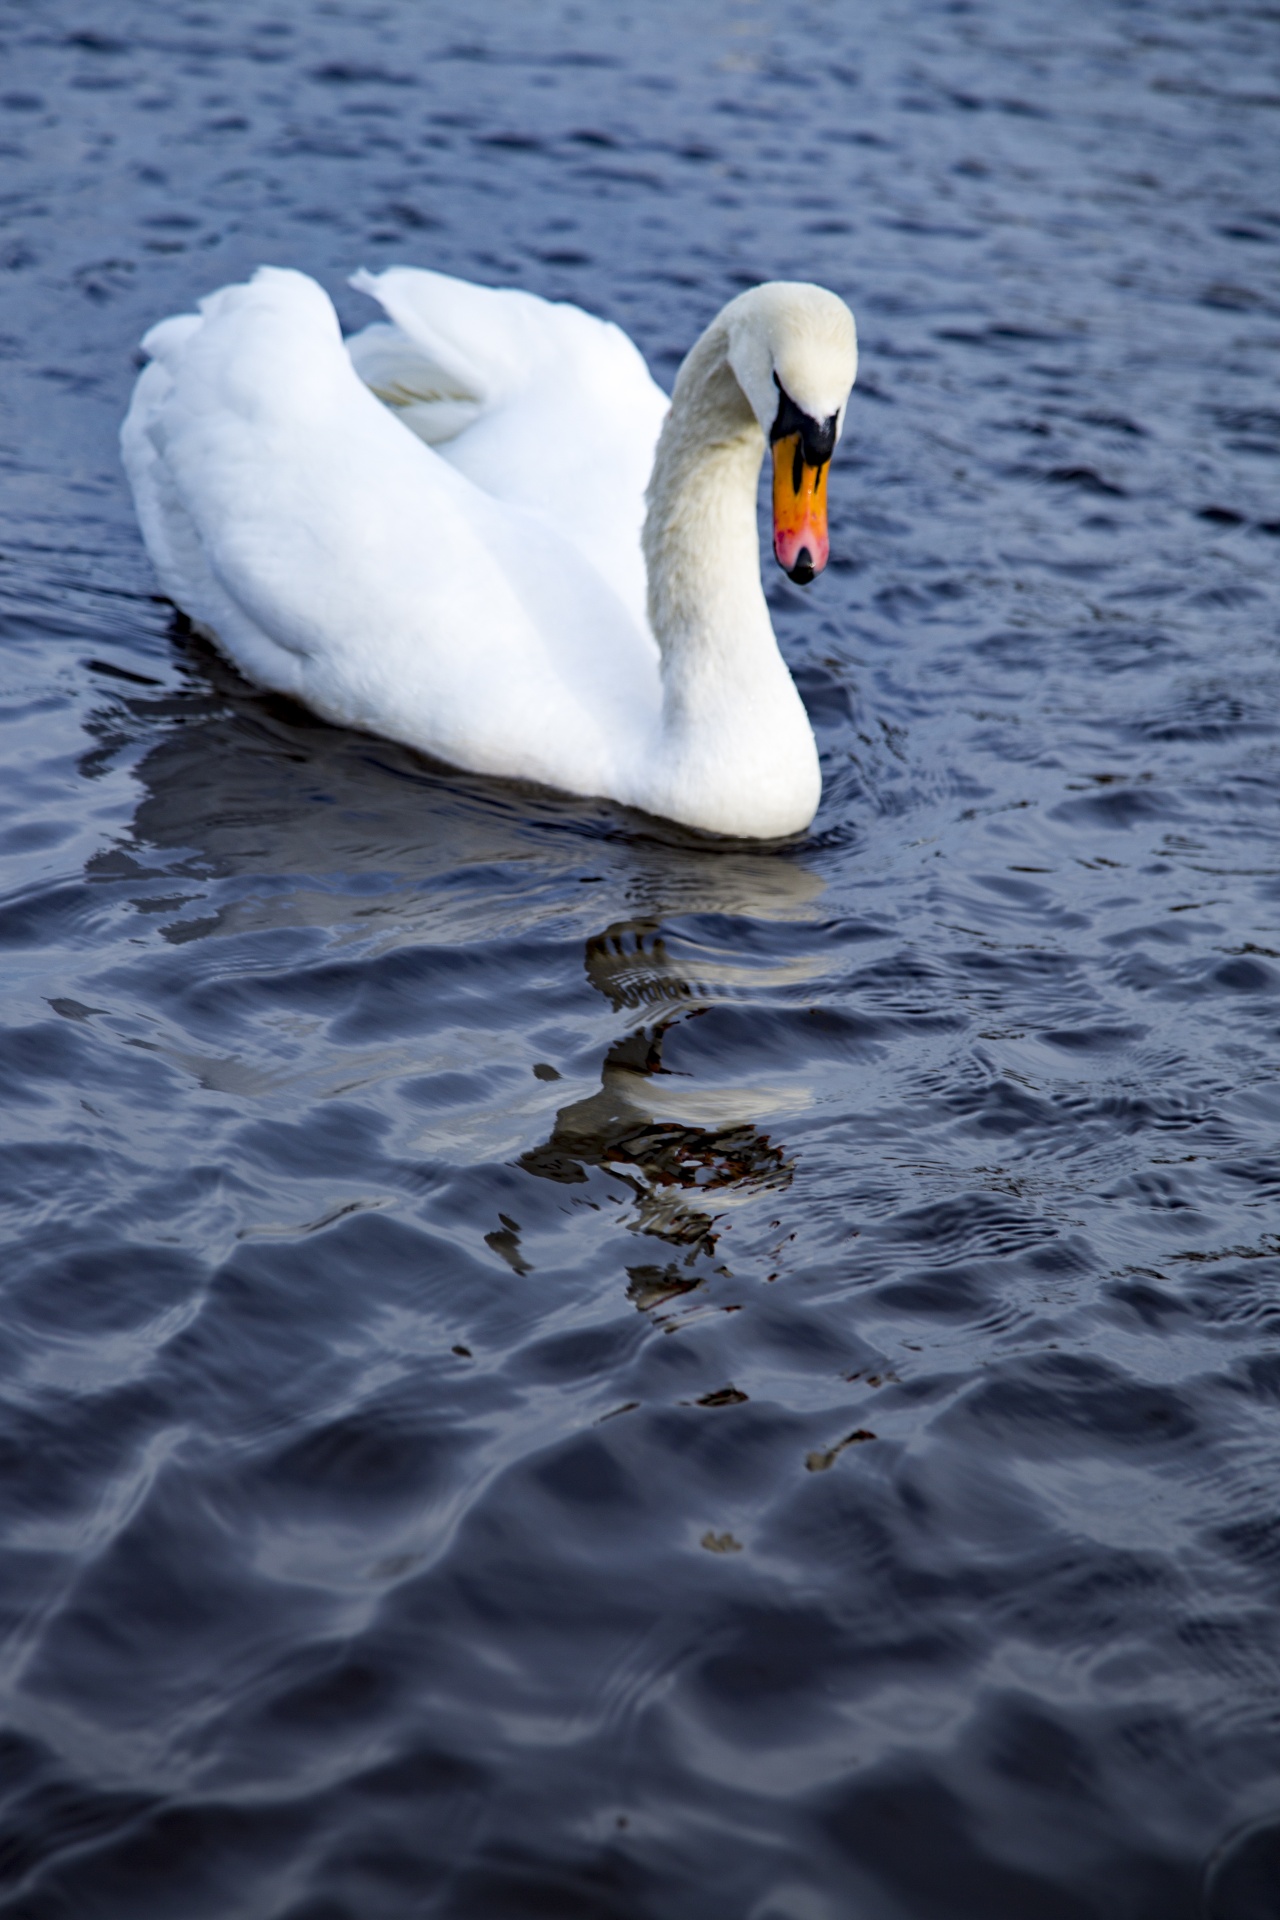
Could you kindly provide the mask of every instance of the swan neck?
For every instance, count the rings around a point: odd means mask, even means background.
[[[717,321],[697,343],[681,369],[655,457],[643,534],[651,627],[661,653],[662,709],[649,775],[649,791],[662,791],[662,811],[705,829],[752,838],[774,838],[807,827],[817,806],[821,782],[812,730],[775,639],[761,583],[756,500],[765,437],[729,363],[727,329]]]
[[[692,665],[691,658],[731,645],[740,672],[753,639],[776,651],[760,579],[756,507],[758,479],[764,448],[764,435],[728,362],[726,329],[713,323],[683,362],[656,452],[643,535],[651,626],[662,655],[666,683]]]

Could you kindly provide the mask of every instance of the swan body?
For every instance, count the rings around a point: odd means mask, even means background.
[[[328,296],[304,274],[268,267],[153,328],[121,440],[144,537],[164,590],[247,676],[334,721],[390,737],[471,771],[519,777],[580,794],[606,796],[710,831],[756,839],[807,827],[821,792],[813,734],[772,632],[760,579],[754,498],[766,433],[775,439],[775,507],[782,487],[793,521],[778,522],[777,553],[800,579],[825,560],[825,523],[814,506],[857,364],[852,317],[836,296],[803,284],[769,283],[732,301],[687,356],[670,407],[623,332],[572,307],[402,267],[354,281],[380,302],[388,318],[344,342]]]

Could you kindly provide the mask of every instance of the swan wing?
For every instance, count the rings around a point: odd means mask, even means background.
[[[624,331],[568,303],[553,303],[521,290],[481,287],[424,269],[392,268],[376,276],[362,271],[352,284],[378,301],[389,318],[347,341],[352,360],[361,376],[402,421],[492,497],[523,507],[570,541],[621,597],[636,620],[646,623],[646,585],[640,543],[645,494],[667,400]]]
[[[426,444],[436,446],[449,441],[481,417],[488,398],[481,387],[441,364],[440,360],[392,323],[373,323],[346,342],[352,362],[364,383]]]
[[[249,284],[225,288],[202,303],[200,312],[161,323],[143,342],[153,359],[140,378],[121,439],[143,530],[165,589],[254,680],[298,698],[328,718],[403,740],[461,766],[537,779],[582,793],[614,791],[656,720],[660,692],[647,636],[569,542],[519,506],[495,499],[399,425],[357,376],[323,289],[296,271],[263,268]]]

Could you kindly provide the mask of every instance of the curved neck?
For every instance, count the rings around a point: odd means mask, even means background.
[[[821,782],[809,721],[775,640],[761,582],[756,511],[757,486],[765,436],[727,360],[727,331],[718,321],[702,336],[682,365],[656,452],[643,531],[650,623],[661,654],[662,708],[657,779],[665,791],[661,810],[715,830],[763,838],[796,831],[812,818]]]
[[[655,455],[642,538],[647,571],[649,620],[661,653],[665,707],[683,706],[701,680],[731,653],[736,675],[749,668],[757,651],[777,652],[760,581],[756,516],[757,483],[764,449],[764,435],[729,365],[725,329],[714,323],[695,345],[681,367]]]

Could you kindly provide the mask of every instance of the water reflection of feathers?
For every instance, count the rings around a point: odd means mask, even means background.
[[[793,1162],[753,1119],[763,1108],[793,1105],[794,1090],[705,1086],[663,1064],[670,1034],[760,971],[747,965],[734,937],[743,922],[811,919],[823,882],[792,855],[725,852],[602,803],[595,811],[538,790],[437,772],[412,752],[325,725],[279,699],[255,692],[199,643],[186,640],[187,685],[110,689],[116,698],[94,718],[95,760],[152,742],[134,768],[142,789],[129,844],[97,860],[98,878],[136,885],[139,911],[178,911],[159,931],[172,941],[299,930],[326,935],[324,952],[357,966],[414,949],[443,958],[484,944],[525,992],[530,966],[560,968],[566,912],[616,915],[580,947],[587,980],[617,1014],[649,1016],[610,1041],[601,1063],[599,1090],[560,1107],[547,1138],[517,1156],[525,1172],[576,1185],[598,1169],[633,1195],[632,1229],[659,1242],[682,1264],[633,1268],[633,1299],[646,1306],[697,1283],[691,1268],[715,1252],[719,1216],[736,1202],[789,1185]],[[665,923],[696,915],[696,930],[673,941]]]
[[[114,756],[141,754],[133,770],[142,790],[131,837],[139,855],[191,850],[209,876],[319,878],[329,891],[335,935],[352,922],[352,894],[376,881],[405,909],[404,938],[417,937],[426,911],[451,926],[456,918],[457,888],[434,889],[430,883],[475,870],[496,930],[527,930],[541,918],[564,920],[567,884],[600,886],[589,907],[593,917],[653,922],[679,914],[722,915],[783,922],[812,919],[825,882],[794,852],[730,850],[697,834],[605,802],[570,801],[545,789],[438,768],[418,753],[320,721],[290,701],[254,690],[206,644],[176,621],[172,636],[182,672],[176,685],[112,673],[102,681],[104,699],[87,724],[95,743],[83,764],[91,775]],[[607,993],[601,934],[594,975]],[[288,925],[289,895],[275,903]],[[459,932],[474,939],[477,929],[470,920]]]
[[[669,1072],[662,1064],[662,1044],[681,1016],[670,1016],[654,1025],[639,1027],[613,1043],[603,1061],[601,1091],[561,1109],[548,1142],[523,1154],[520,1165],[542,1177],[566,1183],[584,1182],[590,1165],[606,1170],[630,1189],[636,1198],[635,1228],[676,1247],[710,1255],[718,1240],[714,1213],[707,1210],[706,1201],[722,1209],[733,1201],[790,1185],[793,1163],[758,1127],[745,1119],[716,1126],[656,1116],[652,1080]],[[653,980],[652,998],[667,997],[675,987],[685,999],[693,999],[693,985],[664,974]],[[609,935],[616,941],[622,929],[612,928]],[[594,944],[588,942],[588,973]],[[685,1017],[697,1017],[697,1005]]]

